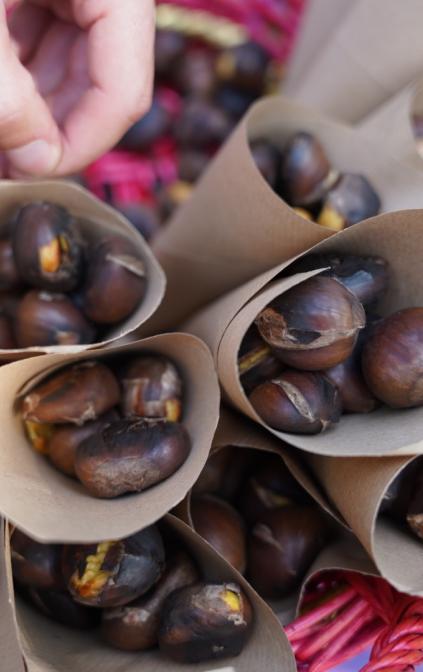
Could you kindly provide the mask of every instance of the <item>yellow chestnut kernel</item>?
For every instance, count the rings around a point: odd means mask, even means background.
[[[297,208],[293,208],[294,212],[303,218],[310,221],[313,221],[313,218],[310,212],[305,209],[300,207],[295,207]]]
[[[172,422],[176,422],[180,419],[181,415],[182,406],[179,399],[172,399],[165,402],[165,409],[166,419]]]
[[[239,612],[241,609],[241,600],[240,595],[231,590],[227,589],[222,593],[222,598],[226,605],[233,611]]]
[[[27,436],[36,452],[47,455],[49,451],[49,443],[54,430],[52,425],[33,422],[29,421],[24,422]]]
[[[330,206],[324,206],[318,218],[317,223],[322,226],[329,228],[335,231],[340,231],[344,229],[345,223],[344,217]]]
[[[83,575],[79,578],[78,571],[74,573],[71,579],[72,584],[81,597],[94,597],[98,595],[112,574],[112,572],[103,570],[101,568],[108,552],[118,542],[112,541],[107,542],[102,542],[97,545],[96,553],[91,555],[87,556],[85,570]]]
[[[60,266],[61,260],[61,255],[60,242],[58,238],[55,238],[47,244],[40,247],[39,252],[39,260],[41,268],[44,272],[48,273],[52,273],[57,272]]]
[[[270,348],[265,345],[264,346],[253,350],[252,352],[248,352],[247,354],[240,358],[238,365],[239,374],[241,375],[245,373],[252,368],[257,364],[263,360],[270,352]]]

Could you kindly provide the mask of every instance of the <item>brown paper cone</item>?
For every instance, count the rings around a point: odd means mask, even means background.
[[[307,72],[289,92],[298,100],[314,106],[329,115],[348,122],[357,122],[421,74],[423,63],[423,44],[420,38],[420,28],[423,18],[423,7],[419,0],[411,0],[402,3],[395,0],[356,0],[343,20],[329,37],[327,43],[314,59]]]
[[[87,543],[103,539],[124,537],[154,522],[182,500],[198,477],[207,459],[218,418],[219,406],[219,390],[210,353],[202,342],[186,334],[167,334],[99,352],[87,352],[74,356],[48,355],[14,363],[0,369],[0,387],[2,391],[0,406],[0,422],[3,440],[0,456],[0,511],[18,526],[40,541],[51,542]],[[33,451],[24,433],[23,424],[15,403],[16,398],[46,374],[69,363],[93,358],[104,359],[114,354],[147,352],[161,353],[175,362],[185,382],[184,422],[191,439],[191,451],[185,463],[168,479],[141,493],[110,500],[93,498],[80,483],[65,476],[51,465],[46,458]]]
[[[72,183],[63,181],[31,182],[20,182],[0,181],[0,231],[4,229],[10,217],[18,207],[31,201],[44,200],[53,202],[65,207],[79,220],[82,231],[87,240],[94,241],[105,234],[112,233],[119,234],[130,240],[134,248],[141,256],[145,264],[147,279],[147,288],[145,296],[138,308],[128,319],[119,325],[108,330],[103,341],[85,345],[65,346],[42,346],[23,349],[0,350],[0,360],[12,360],[42,353],[73,353],[106,345],[133,332],[153,314],[161,302],[165,289],[165,276],[149,247],[140,234],[122,216],[80,187]]]
[[[0,519],[0,608],[1,612],[0,625],[0,649],[2,658],[1,669],[10,672],[25,672],[24,663],[17,636],[15,616],[12,599],[10,599],[13,589],[10,575],[8,570],[9,560],[5,551],[5,543],[8,543],[5,537],[6,531],[4,521]]]
[[[254,608],[255,617],[253,633],[247,645],[239,657],[200,665],[179,665],[164,657],[157,651],[134,653],[119,652],[102,643],[95,633],[80,633],[63,627],[48,620],[17,598],[16,603],[16,614],[18,626],[18,635],[28,672],[45,672],[50,669],[65,672],[79,672],[83,670],[102,670],[109,672],[165,672],[171,670],[192,670],[196,672],[254,672],[263,669],[273,672],[295,672],[296,666],[289,644],[279,623],[268,606],[262,601],[245,580],[213,551],[197,534],[181,521],[168,514],[165,519],[167,525],[189,549],[207,579],[221,581],[234,581],[240,584],[247,594]],[[10,574],[10,556],[6,557]],[[9,596],[13,603],[13,593]]]
[[[284,263],[258,277],[219,300],[198,314],[186,327],[188,331],[204,338],[212,350],[222,388],[228,400],[239,410],[264,426],[245,395],[238,377],[238,352],[245,333],[259,312],[274,298],[313,274],[313,272],[277,280],[277,276],[289,263]],[[382,256],[389,262],[391,271],[389,291],[378,309],[381,314],[386,315],[402,308],[423,305],[423,287],[421,281],[421,258],[423,247],[423,234],[420,211],[405,211],[382,215],[358,224],[323,242],[313,248],[313,252],[331,252]],[[372,413],[344,415],[337,426],[326,432],[313,436],[289,434],[267,428],[276,436],[296,447],[311,453],[339,456],[353,456],[408,455],[423,453],[423,408],[395,411],[384,407]]]

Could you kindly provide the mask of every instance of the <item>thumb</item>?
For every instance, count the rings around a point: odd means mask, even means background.
[[[4,152],[11,172],[34,176],[42,176],[53,172],[61,158],[62,150],[59,131],[46,103],[38,92],[30,74],[20,62],[14,50],[7,27],[5,5],[0,2],[0,152]]]

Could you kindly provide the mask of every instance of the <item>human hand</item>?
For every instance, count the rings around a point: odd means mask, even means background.
[[[0,0],[0,176],[59,176],[76,173],[115,144],[129,127],[147,110],[150,104],[154,70],[154,0],[19,0]],[[6,14],[12,4],[12,12]]]

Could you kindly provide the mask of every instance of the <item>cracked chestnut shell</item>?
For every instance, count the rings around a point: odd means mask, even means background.
[[[53,203],[45,202],[33,202],[20,209],[15,218],[12,234],[12,242],[15,261],[20,277],[30,285],[42,289],[57,292],[66,292],[74,289],[81,279],[83,258],[80,239],[75,220],[66,209]]]
[[[241,653],[251,634],[254,616],[252,607],[247,597],[237,583],[198,583],[174,592],[165,603],[159,631],[159,649],[172,660],[182,663],[197,663],[237,656]]]
[[[93,328],[78,309],[67,296],[43,291],[32,290],[23,296],[16,309],[14,330],[18,347],[24,348],[35,346],[64,345],[72,345],[92,343],[95,337],[95,333]]]
[[[151,355],[138,357],[131,360],[121,375],[122,393],[121,407],[125,417],[134,417],[159,418],[174,421],[180,420],[182,412],[182,382],[179,374],[173,363],[167,357]]]
[[[283,597],[299,586],[306,573],[325,543],[327,536],[327,531],[325,521],[318,509],[312,506],[303,506],[299,507],[285,507],[271,510],[264,514],[251,531],[248,548],[248,577],[253,587],[264,597],[270,599],[275,599]]]
[[[263,93],[266,83],[266,78],[267,68],[269,64],[269,55],[261,46],[253,42],[246,42],[237,46],[222,50],[217,59],[215,68],[218,79],[221,83],[231,85],[236,89],[257,94]]]
[[[13,290],[17,288],[21,285],[21,281],[15,261],[11,241],[7,239],[5,240],[0,240],[0,292]]]
[[[83,630],[88,630],[94,628],[100,624],[100,618],[101,612],[97,609],[87,607],[74,601],[68,592],[30,589],[27,594],[30,601],[39,611],[52,620],[72,629]]]
[[[356,174],[344,174],[330,190],[325,198],[322,209],[317,220],[320,225],[326,226],[336,231],[339,231],[363,220],[375,216],[380,212],[381,206],[381,201],[377,193],[367,178],[362,175]]]
[[[161,535],[155,526],[151,526],[122,540],[101,542],[97,544],[65,546],[63,550],[62,568],[69,592],[77,602],[94,607],[114,607],[126,604],[148,591],[160,578],[164,570],[165,562],[165,553]]]
[[[51,544],[42,544],[32,539],[22,532],[15,528],[11,535],[11,555],[13,575],[16,580],[23,585],[39,589],[48,590],[59,590],[64,587],[64,583],[61,571],[61,558],[62,546]]]
[[[268,142],[263,140],[258,140],[251,143],[251,153],[258,170],[271,187],[275,189],[277,184],[279,173],[281,158],[280,152],[278,150],[275,146]]]
[[[337,280],[321,276],[315,276],[293,287],[260,312],[255,321],[261,335],[279,359],[288,366],[311,371],[330,368],[343,361],[352,353],[359,333],[366,323],[365,311],[358,299]]]
[[[393,408],[409,408],[423,405],[423,308],[418,307],[401,310],[378,322],[372,330],[364,346],[362,356],[362,369],[364,377],[370,389],[378,399]]]
[[[111,609],[105,609],[102,614],[102,625],[101,630],[103,638],[107,643],[118,649],[128,651],[138,651],[150,649],[156,646],[158,642],[158,633],[163,606],[168,596],[176,590],[192,584],[199,580],[199,574],[191,558],[183,551],[174,551],[166,561],[166,569],[157,584],[147,593],[129,604]]]
[[[338,389],[327,379],[322,375],[314,373],[291,370],[286,370],[277,378],[259,385],[249,396],[249,400],[255,410],[265,423],[276,430],[299,434],[316,434],[326,430],[338,422],[342,411],[341,399]]]
[[[146,290],[146,271],[144,263],[130,240],[117,235],[113,235],[98,242],[90,251],[87,266],[86,279],[82,289],[82,301],[84,314],[94,322],[101,324],[112,324],[122,321],[132,314],[143,298]]]
[[[261,383],[278,375],[283,371],[284,366],[274,355],[269,347],[259,334],[256,326],[252,325],[248,330],[242,342],[238,356],[238,370],[240,381],[247,395],[257,386]]]
[[[47,380],[42,382],[23,397],[22,404],[22,414],[24,420],[41,423],[63,424],[70,423],[81,425],[91,420],[95,420],[118,403],[120,399],[120,392],[118,383],[110,369],[100,362],[86,361],[66,368],[52,374]]]
[[[187,432],[181,424],[159,420],[143,419],[124,419],[112,423],[80,444],[76,452],[75,469],[78,478],[93,496],[103,498],[112,498],[130,492],[140,492],[168,478],[180,468],[187,458],[190,451],[190,440]]]
[[[202,537],[240,573],[244,573],[246,566],[246,538],[243,520],[237,511],[228,503],[214,496],[208,495],[192,498],[191,507],[191,515],[194,527],[197,533]]]
[[[178,123],[175,129],[175,135],[177,142],[184,146],[189,146],[195,148],[204,148],[211,144],[219,144],[223,142],[229,134],[232,128],[232,122],[225,112],[211,102],[200,99],[189,99],[186,103],[179,118]]]

